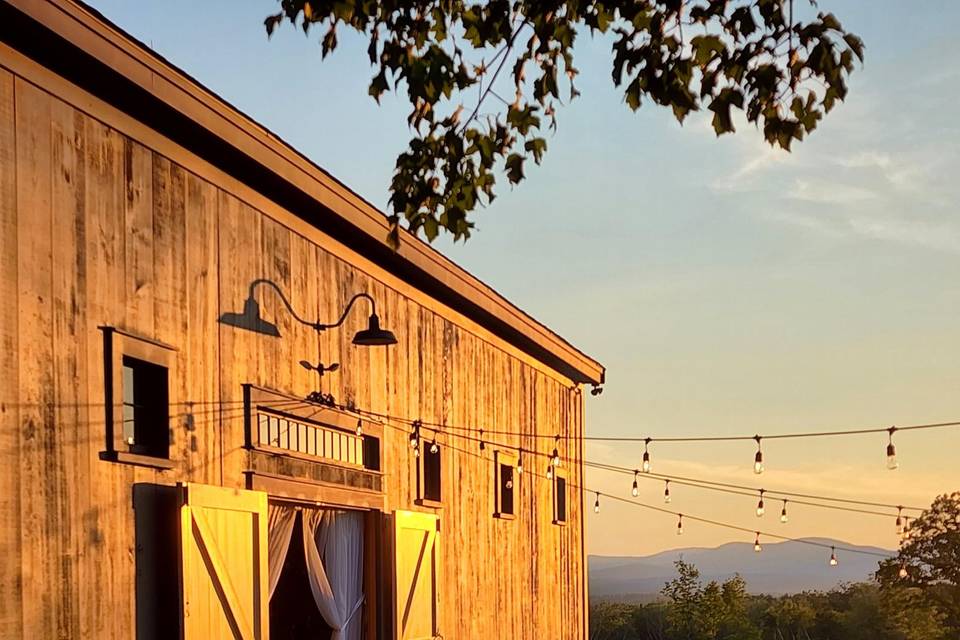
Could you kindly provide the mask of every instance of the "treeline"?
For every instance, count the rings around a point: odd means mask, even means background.
[[[704,584],[696,567],[682,561],[676,562],[677,576],[662,589],[662,600],[651,604],[597,603],[590,608],[590,640],[960,640],[960,491],[941,496],[906,530],[898,556],[880,563],[874,581],[848,584],[826,592],[808,592],[780,597],[749,595],[743,578],[736,577],[721,583],[714,581]]]
[[[854,583],[826,592],[811,592],[777,597],[748,595],[744,581],[738,577],[723,583],[700,584],[698,571],[691,565],[678,561],[678,577],[664,588],[664,601],[644,605],[607,602],[593,604],[590,613],[590,640],[954,640],[960,637],[945,627],[943,616],[918,588],[881,588],[878,583]]]

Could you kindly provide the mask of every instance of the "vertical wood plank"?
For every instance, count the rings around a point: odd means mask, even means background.
[[[196,176],[188,175],[186,193],[186,305],[183,332],[183,353],[179,362],[181,381],[179,396],[184,402],[174,410],[180,414],[178,424],[182,425],[183,434],[176,454],[184,461],[186,474],[191,481],[215,484],[220,479],[219,440],[219,382],[220,360],[218,342],[217,219],[218,196],[216,188]]]
[[[19,79],[16,84],[17,168],[17,200],[19,208],[31,214],[19,217],[18,232],[19,310],[19,355],[20,445],[19,468],[21,487],[22,610],[24,627],[42,637],[57,637],[59,606],[56,593],[45,585],[61,583],[55,533],[47,513],[56,509],[61,499],[55,473],[48,472],[55,464],[54,380],[51,367],[53,343],[52,310],[51,105],[51,97]]]
[[[82,157],[82,120],[71,106],[55,99],[52,104],[52,216],[53,276],[52,285],[54,358],[52,364],[55,381],[55,432],[52,436],[62,456],[62,464],[47,471],[63,490],[63,497],[54,514],[63,582],[59,591],[61,615],[57,625],[64,637],[80,637],[80,611],[79,606],[81,533],[79,527],[63,527],[60,523],[77,521],[77,516],[86,506],[88,477],[77,477],[76,471],[93,452],[85,430],[88,417],[85,392],[87,364],[85,350],[77,348],[85,339],[88,328],[86,321],[86,281],[84,205],[84,175]]]
[[[126,242],[124,258],[126,301],[126,328],[143,336],[154,337],[154,293],[155,287],[154,262],[154,243],[156,235],[153,220],[153,212],[157,207],[153,200],[154,173],[152,165],[153,154],[141,145],[128,139],[123,139],[124,174],[124,219]]]
[[[87,389],[87,401],[92,410],[86,434],[98,452],[104,448],[104,421],[105,401],[102,333],[92,329],[99,326],[126,327],[126,263],[125,176],[123,140],[116,132],[89,118],[84,118],[84,207],[86,232],[86,258],[88,325],[87,360],[90,365]],[[113,639],[134,637],[134,529],[131,489],[135,476],[132,468],[99,460],[95,455],[89,455],[87,472],[90,479],[89,507],[80,515],[83,538],[82,551],[86,588],[80,590],[81,637]]]
[[[0,306],[0,370],[6,372],[0,382],[0,484],[0,554],[8,570],[0,571],[0,637],[15,639],[22,638],[21,584],[19,570],[21,565],[20,522],[20,478],[18,465],[20,424],[18,358],[19,346],[18,237],[16,130],[14,100],[14,76],[0,68],[0,298],[6,302]]]

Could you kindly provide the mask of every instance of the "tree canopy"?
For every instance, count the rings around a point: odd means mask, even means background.
[[[911,523],[897,557],[880,562],[875,581],[844,584],[827,592],[814,591],[782,596],[748,595],[746,583],[737,575],[722,583],[712,581],[704,585],[696,566],[681,560],[675,563],[677,574],[661,591],[662,600],[648,604],[598,602],[590,608],[590,640],[946,640],[960,637],[960,491],[938,497],[933,504]]]
[[[913,599],[914,603],[919,605],[927,601],[933,602],[942,615],[943,623],[952,629],[960,638],[960,491],[939,496],[927,510],[909,524],[897,557],[882,563],[877,574],[878,581],[885,589],[901,592],[900,597]]]
[[[372,1],[280,0],[280,11],[264,19],[268,36],[286,21],[309,34],[319,29],[322,58],[336,50],[342,31],[355,31],[368,41],[367,52],[373,71],[368,94],[378,101],[385,92],[405,90],[411,107],[407,121],[412,134],[407,149],[398,156],[390,190],[391,241],[396,247],[400,222],[431,241],[444,229],[456,239],[467,239],[474,225],[472,212],[494,200],[498,175],[514,185],[523,181],[529,162],[540,164],[548,147],[544,133],[557,127],[559,106],[576,97],[575,40],[584,31],[612,36],[611,76],[629,108],[637,111],[646,101],[669,109],[681,124],[691,111],[709,110],[716,135],[732,132],[737,111],[761,130],[767,143],[789,150],[794,140],[802,140],[847,92],[847,78],[865,48],[860,38],[844,29],[833,13],[817,12],[815,0],[669,0],[530,2],[523,0],[470,3],[459,0]],[[804,5],[806,19],[794,17],[794,1]]]

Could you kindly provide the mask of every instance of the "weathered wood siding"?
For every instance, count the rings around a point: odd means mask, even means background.
[[[364,409],[425,420],[536,434],[581,434],[582,400],[569,381],[461,322],[458,315],[401,290],[379,270],[302,225],[288,225],[290,214],[243,195],[212,172],[203,177],[118,130],[125,124],[87,114],[93,98],[75,106],[0,66],[0,520],[0,638],[131,638],[135,636],[133,484],[187,481],[243,487],[247,453],[243,448],[242,383],[253,383],[300,396],[317,388],[317,376],[297,365],[300,359],[341,362],[341,370],[323,377],[323,391]],[[543,476],[548,458],[526,458],[527,473],[519,484],[517,519],[494,519],[493,444],[482,455],[476,443],[440,435],[437,441],[447,445],[443,469],[441,629],[445,638],[583,638],[584,579],[581,498],[573,489],[568,497],[568,526],[551,525],[551,485]],[[161,471],[98,460],[104,445],[104,375],[101,325],[113,326],[175,346],[178,377],[170,383],[175,421],[171,453],[176,469]],[[366,290],[376,299],[381,320],[401,341],[389,349],[353,347],[349,341],[368,313],[362,303],[343,328],[320,335],[293,322],[271,290],[258,290],[264,316],[277,324],[283,338],[262,336],[217,323],[220,313],[241,310],[251,280],[273,279],[304,317],[335,318],[352,293]],[[416,509],[416,466],[404,429],[385,429],[386,510]],[[553,439],[487,437],[549,454]],[[570,485],[580,485],[578,465],[570,465]]]

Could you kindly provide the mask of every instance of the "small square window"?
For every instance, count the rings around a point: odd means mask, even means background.
[[[567,472],[559,468],[554,468],[553,475],[553,524],[565,525],[567,521]]]
[[[422,454],[419,458],[418,473],[418,496],[417,503],[426,506],[439,506],[442,502],[442,472],[441,462],[442,448],[435,442],[422,445]]]
[[[172,443],[170,426],[171,386],[175,378],[173,371],[175,351],[170,347],[149,339],[141,338],[111,327],[101,327],[104,337],[104,385],[106,430],[105,439],[106,449],[100,453],[101,459],[168,469],[174,466],[169,458]]]
[[[515,517],[515,500],[517,484],[520,475],[516,472],[517,456],[509,453],[498,451],[495,457],[495,476],[496,504],[495,515],[500,518],[511,519]]]

